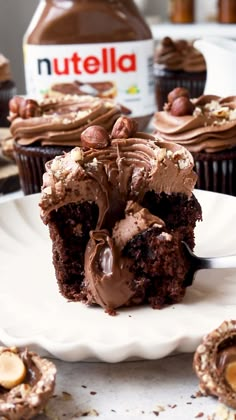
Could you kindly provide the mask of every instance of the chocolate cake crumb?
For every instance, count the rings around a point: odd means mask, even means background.
[[[69,393],[65,391],[62,391],[62,396],[63,400],[67,401],[73,399],[73,396]]]
[[[99,415],[98,411],[94,409],[89,409],[91,410],[82,413],[81,416],[81,417],[94,416],[99,416]]]

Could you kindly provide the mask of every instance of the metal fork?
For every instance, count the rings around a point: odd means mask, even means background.
[[[190,269],[185,280],[184,284],[186,287],[192,285],[195,276],[197,271],[202,269],[223,268],[236,268],[236,255],[232,255],[219,257],[209,257],[207,258],[203,257],[199,257],[194,254],[189,247],[186,242],[182,241],[182,243],[184,247],[184,251],[187,257],[191,264]]]

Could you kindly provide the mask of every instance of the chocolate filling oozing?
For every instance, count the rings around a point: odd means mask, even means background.
[[[127,304],[149,303],[154,308],[161,308],[166,305],[176,303],[182,300],[186,290],[185,279],[189,269],[189,264],[182,250],[181,241],[186,241],[193,250],[194,244],[194,238],[193,229],[197,220],[201,219],[201,212],[199,204],[193,195],[190,200],[182,194],[168,195],[164,193],[158,194],[147,192],[142,203],[150,212],[163,219],[166,224],[166,228],[151,227],[135,236],[128,242],[122,252],[122,256],[131,260],[130,270],[132,274],[129,287],[134,294]],[[89,233],[95,229],[98,218],[98,208],[96,204],[91,202],[83,202],[79,203],[69,203],[51,212],[49,225],[51,238],[53,243],[53,259],[59,288],[63,296],[74,301],[82,300],[91,304],[91,300],[87,297],[90,293],[88,285],[84,279],[84,257],[87,244],[89,240]],[[116,220],[122,218],[122,214],[116,213],[116,217],[110,217],[112,224],[109,228],[110,236]],[[175,207],[175,218],[171,215]],[[107,229],[107,219],[104,226]]]

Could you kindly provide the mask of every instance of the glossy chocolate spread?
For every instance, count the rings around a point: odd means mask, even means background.
[[[129,282],[133,275],[129,269],[131,262],[122,256],[122,251],[129,240],[139,233],[152,227],[163,230],[166,224],[141,205],[145,193],[149,191],[170,193],[182,193],[190,198],[195,184],[197,176],[193,170],[193,160],[191,155],[184,147],[174,144],[161,141],[150,135],[142,133],[136,133],[128,138],[120,138],[117,131],[118,138],[110,138],[110,143],[102,149],[91,148],[87,149],[76,147],[70,152],[47,163],[43,181],[42,194],[40,203],[42,220],[47,225],[50,221],[50,212],[68,203],[96,202],[99,212],[96,228],[90,232],[90,239],[87,245],[85,255],[85,283],[87,287],[90,302],[95,302],[106,308],[115,308],[127,304],[134,293],[128,286]],[[164,231],[163,240],[172,240],[171,235],[166,236]]]

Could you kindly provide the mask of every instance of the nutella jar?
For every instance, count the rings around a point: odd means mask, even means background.
[[[131,116],[139,120],[139,129],[143,129],[147,124],[155,110],[153,66],[153,53],[154,43],[150,29],[145,22],[133,0],[41,0],[25,35],[23,43],[27,95],[37,97],[61,93],[68,93],[87,94],[107,98],[112,98],[123,106],[131,111]]]

